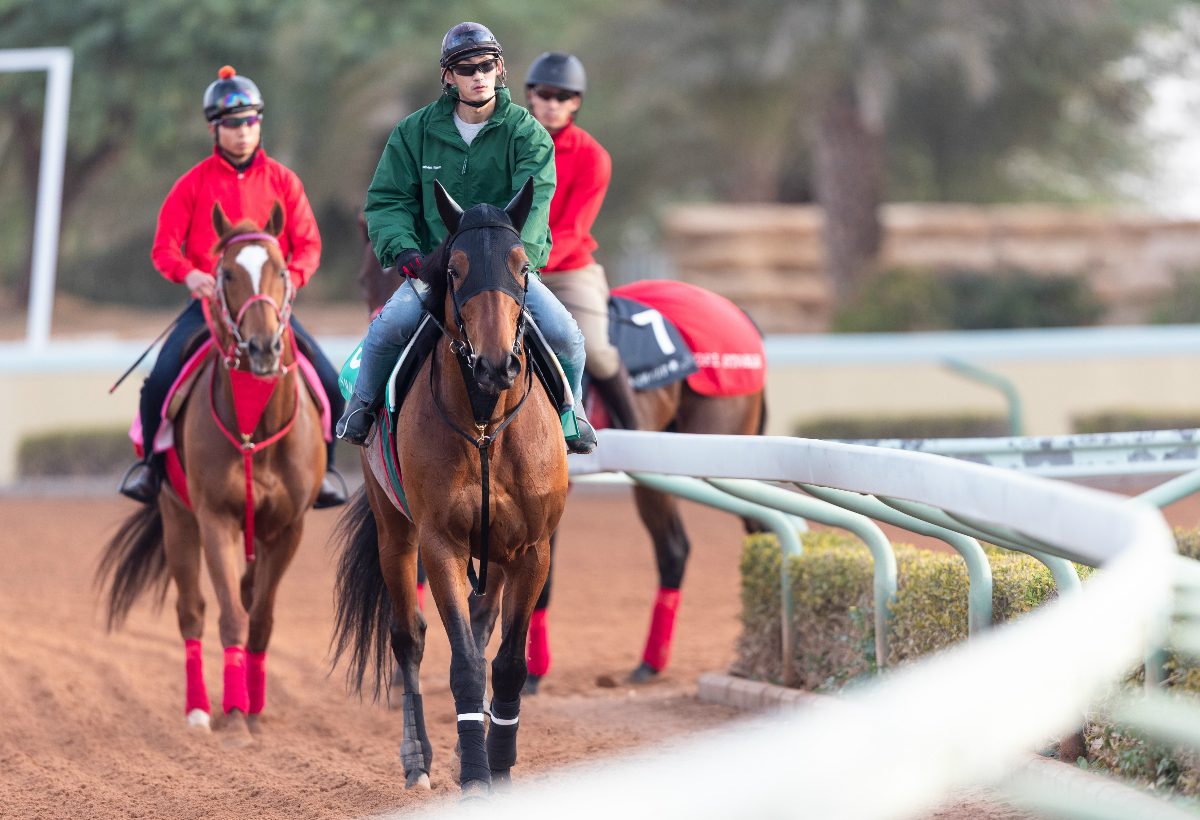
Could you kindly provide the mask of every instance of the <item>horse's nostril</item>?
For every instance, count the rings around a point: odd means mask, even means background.
[[[508,373],[510,377],[514,378],[519,374],[521,365],[519,357],[512,353],[509,353],[507,358],[506,367]]]

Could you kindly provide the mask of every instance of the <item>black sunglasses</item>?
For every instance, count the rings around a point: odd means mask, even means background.
[[[451,66],[450,69],[455,75],[462,77],[473,77],[477,71],[487,75],[496,69],[498,60],[494,59],[490,59],[474,64],[459,64]]]
[[[226,117],[219,120],[220,126],[230,129],[236,129],[244,125],[249,126],[253,126],[259,123],[262,119],[261,115],[256,114],[242,117]]]
[[[565,102],[576,96],[577,92],[562,90],[556,91],[540,88],[533,90],[533,93],[540,98],[548,101],[553,99],[559,102]]]

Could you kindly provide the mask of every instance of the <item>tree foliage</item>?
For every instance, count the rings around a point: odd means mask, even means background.
[[[627,229],[651,222],[659,209],[679,200],[819,201],[849,228],[844,236],[852,267],[870,262],[874,210],[882,199],[1101,200],[1114,195],[1112,181],[1145,156],[1134,126],[1147,102],[1147,81],[1171,64],[1142,57],[1146,34],[1168,26],[1188,0],[754,0],[736,4],[699,0],[631,0],[627,3],[473,0],[449,10],[435,2],[251,0],[0,0],[0,47],[70,46],[75,52],[61,282],[76,289],[100,294],[119,275],[131,282],[154,278],[145,256],[157,208],[171,181],[204,155],[210,142],[200,112],[200,94],[223,62],[254,78],[268,99],[264,140],[270,152],[300,172],[317,210],[328,252],[316,288],[353,298],[351,278],[358,240],[353,220],[388,132],[398,119],[437,96],[437,57],[442,33],[463,18],[487,23],[504,44],[513,96],[520,102],[524,70],[541,50],[576,52],[588,68],[590,88],[580,118],[614,156],[614,181],[598,227],[602,256],[615,256]],[[27,231],[41,131],[43,77],[0,75],[0,103],[9,114],[0,129],[0,241],[0,284],[12,284],[27,267],[18,231]]]

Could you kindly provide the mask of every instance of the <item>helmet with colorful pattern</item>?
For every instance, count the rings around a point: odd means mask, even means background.
[[[262,113],[264,106],[263,98],[254,82],[246,77],[237,75],[236,70],[227,64],[218,71],[218,79],[209,85],[205,91],[203,99],[204,116],[210,122],[228,114],[251,110]]]

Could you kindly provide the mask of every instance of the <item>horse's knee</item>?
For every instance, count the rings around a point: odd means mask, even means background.
[[[181,634],[186,638],[199,636],[203,629],[204,617],[206,609],[206,603],[203,597],[197,592],[190,594],[186,594],[180,591],[176,604],[177,617]]]
[[[492,666],[492,686],[494,698],[503,701],[519,701],[521,692],[527,677],[528,669],[525,657],[507,657],[499,654],[494,660]]]
[[[227,646],[236,645],[245,645],[248,641],[248,637],[250,622],[249,616],[244,610],[222,612],[218,620],[218,624],[220,635],[223,645]]]

